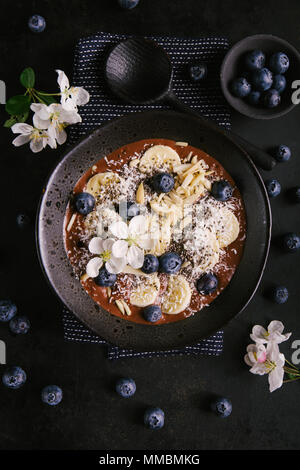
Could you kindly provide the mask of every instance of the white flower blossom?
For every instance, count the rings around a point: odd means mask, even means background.
[[[122,271],[126,264],[124,261],[113,256],[112,251],[112,247],[115,241],[115,240],[110,238],[104,240],[100,237],[94,237],[89,244],[89,251],[93,254],[99,255],[91,259],[87,264],[86,268],[86,272],[90,278],[96,278],[99,273],[100,268],[104,265],[107,271],[113,274],[117,274]]]
[[[267,348],[261,343],[256,344],[250,344],[247,348],[247,353],[244,358],[247,365],[251,367],[250,372],[254,374],[263,375],[268,374],[269,387],[270,393],[282,386],[284,374],[285,357],[279,350],[277,343],[268,343]]]
[[[283,342],[287,340],[291,335],[291,333],[282,334],[284,329],[284,325],[279,321],[274,320],[268,326],[267,330],[259,325],[255,325],[252,330],[252,334],[250,334],[250,337],[254,342],[263,344],[270,343],[274,343],[278,344]]]
[[[45,129],[51,138],[58,142],[61,146],[67,139],[67,134],[65,129],[68,125],[77,123],[82,121],[80,116],[76,110],[68,111],[62,107],[62,104],[54,103],[48,106],[44,104],[34,103],[30,105],[33,112],[34,110],[33,122],[34,126],[39,129]]]
[[[57,81],[59,85],[61,92],[61,104],[65,110],[77,110],[77,106],[86,104],[89,100],[90,96],[88,92],[84,88],[80,87],[74,87],[69,85],[69,81],[65,73],[60,70],[55,70],[58,74],[58,79]]]
[[[112,224],[109,229],[110,233],[117,238],[112,247],[112,252],[115,257],[123,260],[124,264],[128,264],[135,269],[141,268],[144,262],[144,249],[148,250],[152,248],[154,242],[148,231],[148,222],[146,217],[142,215],[139,215],[132,218],[128,225],[123,221],[119,221]]]
[[[17,147],[30,142],[30,147],[32,152],[36,153],[42,150],[48,145],[52,148],[56,148],[56,142],[54,138],[44,129],[37,128],[25,123],[16,123],[10,128],[14,134],[21,134],[12,141],[13,145]]]

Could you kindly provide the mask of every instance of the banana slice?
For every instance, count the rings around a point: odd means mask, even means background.
[[[132,292],[130,298],[130,304],[140,307],[145,307],[154,303],[156,299],[160,289],[160,282],[156,274],[155,274],[148,278],[140,279],[138,284],[136,288]]]
[[[240,228],[239,223],[236,217],[233,212],[229,210],[224,208],[225,209],[221,209],[221,220],[222,220],[220,229],[218,229],[216,234],[219,242],[220,248],[226,247],[235,241],[239,234]]]
[[[144,173],[151,173],[154,168],[156,170],[163,167],[167,171],[173,172],[174,167],[180,165],[181,161],[179,156],[177,152],[168,146],[162,145],[155,145],[149,148],[144,154],[140,160],[139,166],[139,170]]]
[[[185,247],[187,251],[190,251],[194,253],[193,260],[194,267],[198,274],[206,272],[210,270],[217,264],[219,260],[220,246],[215,234],[209,230],[204,228],[200,231],[194,232],[194,237],[189,237],[185,242]]]
[[[102,191],[105,187],[111,187],[117,184],[121,184],[122,180],[122,179],[117,173],[109,172],[105,172],[103,173],[99,173],[90,178],[87,184],[86,188],[86,192],[87,192],[91,194],[95,197],[97,197]]]
[[[160,217],[157,215],[152,215],[149,219],[149,230],[151,237],[154,241],[154,246],[149,252],[155,256],[159,256],[166,252],[170,243],[171,239],[171,234],[170,217]]]
[[[189,306],[191,299],[191,290],[189,284],[185,278],[181,275],[174,275],[170,276],[166,293],[164,296],[161,307],[163,313],[170,314],[177,314],[185,310]]]

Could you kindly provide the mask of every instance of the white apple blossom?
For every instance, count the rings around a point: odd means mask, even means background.
[[[100,237],[95,237],[90,240],[89,246],[89,251],[93,254],[99,255],[93,258],[87,263],[86,270],[87,275],[92,278],[96,278],[99,273],[100,268],[104,265],[107,271],[113,274],[117,274],[122,271],[126,264],[123,260],[119,258],[115,258],[112,253],[112,247],[115,241],[115,240],[110,238],[104,240]]]
[[[31,106],[31,110],[34,111],[33,122],[34,126],[39,129],[46,129],[48,133],[57,143],[61,145],[65,142],[67,138],[67,134],[65,129],[68,125],[77,123],[82,121],[80,116],[76,110],[69,111],[63,108],[62,104],[54,103],[48,106],[44,104],[38,103],[32,103]]]
[[[283,342],[287,340],[291,335],[291,333],[282,334],[284,329],[284,325],[280,321],[274,320],[268,326],[267,330],[259,325],[255,325],[252,330],[252,334],[250,334],[250,338],[257,343],[265,344],[266,343],[274,343],[278,344]]]
[[[152,248],[154,243],[153,239],[152,239],[148,230],[148,222],[146,217],[142,215],[139,215],[132,218],[128,225],[123,221],[117,221],[110,226],[109,230],[112,235],[117,238],[112,247],[112,252],[115,257],[123,260],[124,264],[128,264],[135,269],[141,268],[144,262],[144,250],[148,250]]]
[[[57,81],[59,85],[61,92],[61,103],[63,107],[67,110],[77,110],[77,106],[83,105],[88,102],[90,97],[88,92],[82,87],[78,87],[70,86],[69,81],[65,73],[60,70],[56,70],[58,77]]]
[[[12,141],[13,145],[17,147],[30,142],[30,147],[32,152],[36,153],[42,150],[48,145],[52,148],[56,148],[56,142],[54,138],[44,129],[37,128],[25,123],[17,123],[12,126],[11,130],[15,134],[21,134]]]
[[[268,374],[269,387],[270,393],[282,386],[284,374],[285,358],[283,354],[279,352],[278,343],[268,343],[267,348],[261,343],[256,344],[250,344],[247,348],[247,353],[244,358],[247,365],[251,367],[250,372],[254,374],[263,375]]]

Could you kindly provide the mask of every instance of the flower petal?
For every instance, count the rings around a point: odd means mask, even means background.
[[[129,223],[129,228],[128,226],[129,234],[132,236],[141,235],[146,233],[148,228],[148,222],[146,217],[142,215],[138,215],[138,216],[133,217]]]
[[[40,103],[32,103],[30,107],[32,111],[38,115],[40,119],[44,120],[48,120],[50,117],[50,113],[48,108],[49,107],[44,104]]]
[[[30,141],[30,135],[26,134],[27,135],[21,134],[15,138],[12,142],[13,145],[17,147],[27,143]]]
[[[99,257],[94,257],[96,258],[92,258],[87,264],[86,268],[86,272],[89,277],[94,278],[99,274],[99,271],[103,264],[103,262],[101,258]]]
[[[283,367],[281,367],[277,365],[269,374],[268,380],[269,382],[269,388],[270,392],[272,392],[281,387],[283,383],[284,371]]]
[[[268,332],[270,333],[279,332],[277,333],[282,333],[284,329],[284,326],[282,322],[280,321],[275,320],[271,321],[268,327]]]
[[[65,90],[66,87],[68,90],[69,86],[69,82],[68,78],[65,73],[61,70],[56,70],[56,71],[58,74],[57,82],[62,92],[63,91]]]
[[[128,245],[127,241],[123,240],[119,240],[115,241],[112,247],[112,252],[113,256],[117,258],[121,258],[126,257],[128,250]]]
[[[33,116],[33,123],[35,128],[40,129],[48,129],[51,123],[50,119],[42,119],[39,115],[35,113]]]
[[[255,325],[252,330],[252,334],[250,334],[250,337],[253,341],[262,343],[266,343],[267,341],[266,337],[267,333],[267,331],[263,327],[259,325]]]
[[[33,130],[33,128],[31,125],[24,123],[15,123],[11,128],[11,129],[14,134],[17,133],[23,134],[28,135],[26,134],[31,134]]]
[[[30,143],[30,147],[33,153],[37,153],[44,149],[44,143],[42,138],[38,139],[32,139]]]
[[[112,234],[113,235],[118,238],[121,239],[126,239],[128,236],[128,227],[126,223],[122,221],[117,221],[119,222],[114,222],[114,223],[110,225],[109,229]]]
[[[107,270],[109,272],[113,274],[117,274],[123,271],[123,270],[126,265],[126,258],[116,258],[112,257],[109,261],[106,262],[105,267]]]
[[[144,254],[143,250],[136,246],[131,246],[128,250],[127,256],[127,260],[130,265],[131,266],[136,269],[141,268],[144,262]]]
[[[90,97],[88,91],[81,87],[72,87],[71,90],[72,96],[74,93],[75,100],[77,105],[79,106],[84,105],[89,101]]]
[[[95,254],[101,254],[103,250],[103,239],[99,237],[95,237],[91,239],[88,246],[90,253]]]
[[[104,250],[107,251],[112,251],[112,247],[115,242],[115,240],[111,238],[110,238],[103,240],[103,252]]]

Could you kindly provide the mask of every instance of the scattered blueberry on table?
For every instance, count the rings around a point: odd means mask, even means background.
[[[131,9],[135,8],[138,4],[140,0],[118,0],[119,5],[123,8],[126,9]]]
[[[290,190],[290,195],[293,201],[297,203],[300,203],[300,186],[296,187],[295,187]]]
[[[51,406],[55,406],[59,404],[62,400],[63,396],[63,392],[61,388],[59,386],[55,385],[49,385],[45,387],[44,387],[41,393],[41,398],[43,402]]]
[[[17,226],[21,229],[23,229],[29,226],[30,224],[30,218],[27,214],[23,213],[21,213],[17,215],[16,220]]]
[[[144,424],[150,429],[159,429],[163,427],[164,426],[164,422],[165,416],[163,410],[159,408],[147,408],[144,414]]]
[[[10,300],[0,300],[0,322],[7,322],[11,320],[16,314],[17,312],[17,308],[15,304]]]
[[[109,273],[106,269],[105,267],[104,267],[100,269],[99,272],[98,276],[94,278],[94,282],[99,286],[104,287],[109,287],[113,286],[116,281],[117,277],[116,274]]]
[[[151,305],[144,308],[142,313],[144,318],[147,322],[154,323],[161,319],[162,315],[162,313],[161,308],[157,305]]]
[[[120,378],[116,383],[115,387],[116,391],[120,396],[124,398],[128,398],[134,395],[136,391],[136,385],[135,381],[131,378]]]
[[[286,251],[293,253],[299,250],[300,246],[300,238],[297,234],[293,233],[288,233],[284,235],[283,240],[283,246]]]
[[[281,97],[278,91],[274,89],[269,89],[265,94],[263,100],[266,108],[272,108],[276,107],[280,104],[281,100]]]
[[[218,279],[214,274],[210,273],[206,273],[197,280],[196,286],[199,293],[203,295],[208,295],[216,291],[216,290],[218,286]]]
[[[282,286],[276,286],[272,288],[270,292],[270,296],[272,300],[279,304],[283,304],[284,303],[288,300],[289,294],[288,290],[286,287]]]
[[[162,272],[169,274],[173,274],[177,273],[180,269],[181,267],[182,261],[180,257],[177,253],[173,252],[168,252],[164,254],[159,258],[159,270]]]
[[[140,208],[138,204],[134,202],[125,201],[121,201],[119,205],[119,213],[122,218],[126,220],[130,220],[134,217],[140,214]]]
[[[142,267],[141,268],[142,271],[147,274],[150,274],[158,271],[159,265],[159,261],[157,257],[152,254],[146,254],[144,258],[144,262]]]
[[[45,18],[40,15],[34,15],[30,17],[28,21],[28,26],[31,31],[35,33],[40,33],[44,31],[46,27],[46,23]]]
[[[188,70],[190,78],[193,82],[198,82],[204,80],[207,76],[207,65],[203,62],[196,62],[198,63],[194,63],[190,64]]]
[[[280,144],[276,149],[274,155],[277,161],[280,162],[284,162],[289,160],[291,156],[291,151],[289,147],[283,144]]]
[[[242,77],[241,77],[234,79],[231,86],[233,94],[237,97],[242,98],[248,96],[251,91],[251,85],[246,78]]]
[[[224,418],[228,417],[231,414],[232,410],[232,404],[230,400],[226,398],[216,398],[211,404],[211,410],[218,416]]]
[[[11,367],[7,369],[4,373],[2,377],[2,381],[5,386],[12,389],[17,389],[21,387],[26,381],[27,377],[25,372],[21,367],[17,366],[13,367]]]
[[[277,52],[272,55],[269,62],[269,66],[272,72],[276,74],[282,74],[286,72],[288,70],[289,66],[289,59],[287,55],[285,53],[281,52]]]
[[[151,185],[154,191],[158,192],[159,193],[167,193],[171,191],[173,189],[175,181],[172,175],[168,173],[164,172],[160,173],[158,173],[153,176],[151,181]]]
[[[29,331],[30,327],[30,323],[29,319],[25,316],[14,316],[10,321],[9,326],[11,331],[15,334],[25,334]]]
[[[95,199],[91,194],[86,192],[75,194],[73,202],[75,208],[80,214],[85,216],[86,215],[93,211],[93,210],[95,206]]]
[[[226,201],[231,198],[233,193],[233,189],[229,182],[225,180],[218,180],[220,181],[215,181],[212,186],[211,191],[212,196],[216,199],[223,202]]]
[[[273,178],[265,181],[265,186],[268,194],[270,198],[272,198],[276,197],[280,194],[281,190],[281,186],[278,180],[274,178]]]

